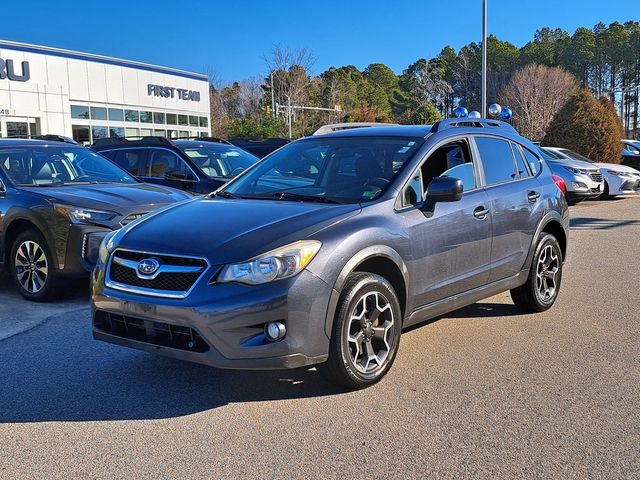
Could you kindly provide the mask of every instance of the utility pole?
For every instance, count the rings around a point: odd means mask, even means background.
[[[481,114],[482,118],[487,118],[487,0],[482,0],[482,58],[481,103]]]
[[[274,86],[273,81],[273,71],[271,71],[270,74],[270,79],[271,99],[271,109],[272,117],[274,118],[276,117],[275,106]]]
[[[291,100],[289,95],[286,95],[287,101],[287,113],[288,127],[288,131],[289,139],[293,138],[292,137],[292,113]]]

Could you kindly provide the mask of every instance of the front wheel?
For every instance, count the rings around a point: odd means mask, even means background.
[[[328,361],[318,366],[318,370],[330,380],[351,389],[362,389],[379,381],[390,370],[398,349],[402,325],[401,310],[397,294],[389,282],[379,275],[368,273],[355,273],[350,276],[346,283],[340,298],[331,339]]]
[[[52,299],[55,294],[55,269],[53,265],[53,261],[44,237],[38,232],[34,230],[28,230],[18,235],[12,247],[10,255],[10,271],[15,285],[22,296],[31,301],[46,301]]]
[[[545,234],[538,243],[533,259],[528,279],[525,284],[511,291],[511,296],[516,306],[526,312],[541,312],[550,308],[555,302],[559,293],[562,275],[562,252],[556,237],[550,234]]]

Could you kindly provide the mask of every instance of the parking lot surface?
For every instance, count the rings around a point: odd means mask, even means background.
[[[279,372],[238,372],[217,370],[92,341],[86,290],[55,306],[29,305],[13,294],[6,277],[0,277],[0,323],[6,322],[6,304],[15,333],[0,342],[0,478],[367,478],[494,477],[637,478],[640,471],[640,268],[640,198],[585,203],[571,208],[572,222],[569,256],[558,301],[548,313],[521,316],[504,293],[404,333],[395,366],[381,383],[364,391],[344,393],[320,379],[314,369]],[[29,309],[29,318],[41,319],[19,333],[20,325],[14,314]]]

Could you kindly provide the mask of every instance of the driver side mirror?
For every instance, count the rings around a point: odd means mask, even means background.
[[[185,172],[177,170],[169,170],[171,171],[166,171],[164,174],[164,179],[170,181],[189,181],[189,180]]]
[[[437,177],[432,179],[427,188],[426,197],[427,201],[431,201],[432,203],[443,202],[452,202],[460,200],[463,194],[463,182],[459,179],[451,177]]]
[[[6,188],[1,179],[0,181],[0,197],[5,197],[6,193]]]

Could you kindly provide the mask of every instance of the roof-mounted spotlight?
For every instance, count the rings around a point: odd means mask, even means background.
[[[506,121],[512,118],[512,114],[513,116],[511,109],[507,107],[503,107],[500,113],[500,118],[504,121]]]
[[[459,106],[454,110],[454,113],[455,117],[460,118],[467,117],[468,115],[468,111],[465,107]]]
[[[478,119],[481,118],[481,114],[477,111],[471,111],[470,113],[469,111],[468,118]]]

